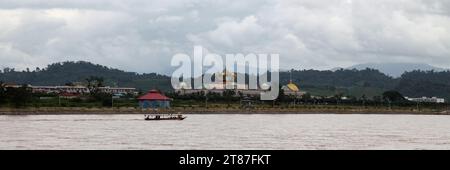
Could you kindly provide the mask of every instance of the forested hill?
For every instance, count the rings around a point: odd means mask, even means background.
[[[49,65],[44,69],[37,68],[33,70],[19,71],[15,71],[9,68],[5,68],[0,75],[0,81],[10,83],[40,85],[62,85],[75,82],[85,82],[86,78],[93,76],[101,77],[105,79],[105,84],[111,86],[130,87],[134,87],[145,91],[149,89],[171,90],[170,82],[170,78],[166,76],[154,73],[146,74],[139,74],[132,72],[128,72],[82,61],[70,62],[56,63]]]
[[[399,79],[395,89],[405,95],[405,96],[414,97],[431,96],[444,97],[450,100],[450,71],[439,72],[431,71],[414,71],[410,72],[405,72]]]
[[[396,90],[409,97],[435,96],[450,99],[450,72],[418,71],[407,72],[398,78],[393,78],[384,74],[379,71],[374,69],[356,70],[342,70],[330,71],[306,70],[292,70],[292,76],[293,82],[297,84],[301,89],[309,92],[313,95],[322,96],[330,96],[338,94],[360,97],[364,95],[368,97],[379,96],[385,91],[390,90]],[[154,73],[146,74],[138,74],[134,72],[129,72],[94,64],[87,62],[80,61],[78,62],[72,62],[54,63],[42,69],[38,68],[32,70],[16,71],[14,69],[6,68],[0,71],[0,81],[8,83],[42,85],[62,85],[74,82],[85,82],[86,78],[92,76],[103,77],[106,85],[112,86],[129,87],[134,87],[144,91],[151,89],[159,89],[165,91],[173,90],[170,83],[170,77]],[[285,84],[289,82],[291,73],[283,71],[280,75],[281,84]]]
[[[299,85],[301,89],[309,92],[314,95],[323,96],[328,96],[338,94],[360,97],[364,95],[369,97],[380,96],[384,91],[394,89],[397,80],[380,72],[380,71],[374,69],[356,70],[357,69],[349,70],[340,69],[335,71],[302,70],[292,70],[292,78],[293,82]],[[280,74],[281,84],[285,84],[289,81],[291,72],[284,72]]]
[[[346,87],[360,86],[363,87],[374,87],[386,89],[390,89],[395,86],[391,83],[396,80],[384,74],[377,70],[373,69],[358,70],[354,69],[352,70],[348,70],[340,69],[342,70],[330,71],[306,70],[297,71],[292,69],[292,77],[293,81],[298,83],[304,86],[323,86]],[[282,83],[287,83],[287,80],[289,80],[290,73],[286,72],[281,74]]]

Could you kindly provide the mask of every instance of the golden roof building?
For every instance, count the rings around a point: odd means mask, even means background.
[[[301,96],[305,94],[306,92],[300,90],[300,88],[290,80],[290,82],[286,85],[282,86],[282,90],[283,90],[285,95]]]
[[[290,82],[290,83],[286,85],[286,90],[295,92],[299,92],[300,90],[297,85],[293,84],[295,83]]]

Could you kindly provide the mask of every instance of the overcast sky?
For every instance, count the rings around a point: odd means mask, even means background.
[[[194,45],[202,45],[211,52],[222,54],[231,53],[279,53],[281,68],[310,69],[328,69],[336,67],[345,67],[360,63],[385,61],[390,62],[415,62],[431,64],[437,66],[450,68],[450,0],[144,0],[75,0],[71,1],[55,0],[0,0],[0,67],[13,67],[19,69],[41,67],[54,62],[84,60],[129,71],[170,73],[170,58],[178,52],[191,53]]]

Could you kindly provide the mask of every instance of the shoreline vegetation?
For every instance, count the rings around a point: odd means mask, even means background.
[[[176,113],[180,112],[183,114],[386,114],[397,115],[401,114],[412,115],[450,115],[450,110],[436,110],[432,109],[416,110],[409,108],[394,108],[390,109],[386,108],[375,108],[353,107],[332,107],[318,106],[304,107],[301,106],[296,108],[261,108],[245,109],[230,107],[220,107],[208,108],[200,107],[196,108],[176,107],[169,109],[161,109],[157,111],[163,113]],[[153,110],[145,110],[138,108],[131,107],[103,108],[68,107],[48,107],[34,108],[31,107],[27,108],[0,108],[0,115],[62,115],[91,114],[95,115],[102,114],[108,115],[131,114],[151,114]]]
[[[399,89],[387,90],[380,90],[371,94],[364,92],[358,95],[352,95],[340,91],[334,86],[329,86],[332,93],[320,95],[317,91],[306,92],[298,96],[299,88],[294,84],[290,85],[295,85],[295,89],[278,87],[280,93],[276,99],[271,101],[261,101],[257,95],[249,95],[233,90],[225,90],[221,92],[203,91],[191,93],[182,93],[178,91],[164,91],[159,88],[163,86],[149,86],[159,90],[163,94],[172,99],[170,103],[172,109],[168,110],[160,109],[159,112],[174,113],[180,112],[184,114],[281,114],[285,113],[302,114],[403,114],[450,115],[450,102],[410,100],[403,95]],[[101,90],[111,81],[96,73],[87,77],[83,82],[76,82],[72,80],[66,80],[66,86],[84,86],[87,90],[80,92],[68,92],[63,90],[45,91],[36,91],[28,84],[17,85],[5,83],[0,79],[0,115],[9,115],[52,114],[57,115],[80,114],[148,114],[154,112],[150,110],[144,110],[140,109],[139,97],[145,93],[141,90],[131,93],[117,93]],[[361,86],[368,87],[377,81],[371,83],[344,79],[346,83],[361,82]],[[441,94],[445,94],[447,86],[442,84],[441,88],[433,88],[433,90]],[[69,63],[52,66],[60,68]],[[17,73],[8,71],[7,75]],[[305,89],[308,89],[308,85],[304,84]],[[375,70],[365,70],[371,73]],[[36,71],[40,75],[42,71]],[[294,77],[304,77],[298,75]],[[340,71],[344,73],[349,71]],[[363,77],[372,77],[368,75]]]
[[[236,94],[231,90],[224,91],[223,94],[211,93],[206,94],[202,92],[191,94],[182,95],[176,92],[166,93],[173,100],[171,103],[171,109],[159,109],[158,112],[163,113],[202,114],[398,114],[421,115],[450,115],[450,103],[433,103],[413,102],[406,100],[398,91],[386,91],[378,98],[368,99],[364,96],[357,98],[356,97],[348,98],[338,95],[326,98],[314,98],[307,94],[303,95],[299,98],[291,95],[285,95],[282,88],[280,94],[276,100],[270,101],[260,101],[257,96],[250,97],[240,94]],[[95,81],[88,81],[90,93],[85,94],[72,98],[67,98],[57,93],[48,94],[46,93],[34,93],[27,85],[23,85],[17,88],[13,87],[0,88],[0,115],[50,115],[91,114],[147,114],[156,113],[152,109],[142,110],[139,105],[138,95],[129,94],[117,97],[109,93],[102,92],[98,89],[103,86],[103,78],[96,78]]]

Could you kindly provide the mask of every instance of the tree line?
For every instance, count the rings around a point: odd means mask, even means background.
[[[303,70],[293,70],[280,73],[280,84],[287,84],[292,76],[292,81],[298,85],[300,89],[308,92],[315,96],[330,96],[339,95],[359,97],[364,95],[369,98],[380,97],[384,91],[394,90],[400,92],[402,95],[410,97],[440,97],[450,100],[450,71],[441,72],[429,71],[422,71],[418,70],[404,73],[401,77],[395,78],[388,76],[375,69],[353,70],[340,69],[335,71]],[[62,85],[73,82],[80,82],[84,81],[92,75],[103,78],[103,85],[107,86],[134,87],[144,92],[154,88],[166,92],[173,92],[169,76],[162,75],[154,73],[144,74],[140,74],[133,72],[128,72],[91,63],[82,61],[76,62],[64,62],[51,64],[44,68],[27,69],[23,71],[17,71],[12,68],[6,68],[0,71],[0,81],[11,83],[39,85]]]
[[[114,107],[112,106],[121,107],[137,107],[137,101],[134,95],[130,94],[119,96],[113,98],[113,94],[103,92],[99,89],[103,86],[103,78],[94,76],[89,76],[91,77],[85,79],[89,93],[85,94],[86,93],[76,94],[75,98],[66,97],[64,93],[56,92],[49,93],[33,92],[31,87],[26,84],[21,85],[17,87],[11,86],[7,86],[4,82],[0,81],[0,107],[13,107],[17,108],[28,107]]]
[[[32,93],[31,88],[26,85],[23,85],[18,88],[12,87],[7,87],[6,84],[0,81],[0,106],[3,106],[9,104],[14,106],[15,107],[21,107],[26,106],[26,104],[30,102],[32,98]]]

